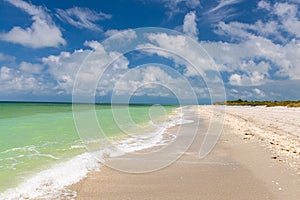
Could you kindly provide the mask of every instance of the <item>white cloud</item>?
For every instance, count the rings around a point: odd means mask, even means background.
[[[175,9],[179,7],[181,5],[179,4],[183,4],[187,7],[193,9],[200,6],[200,0],[163,0],[162,2],[166,5],[164,6],[170,9]]]
[[[260,97],[265,97],[266,96],[264,92],[264,91],[261,90],[257,88],[254,88],[252,91],[257,95]]]
[[[16,58],[14,56],[8,55],[1,53],[0,54],[0,61],[7,61],[11,62],[15,61]]]
[[[254,36],[261,36],[267,38],[271,38],[277,40],[281,42],[285,40],[287,40],[280,34],[282,34],[280,30],[280,24],[276,21],[271,20],[269,21],[263,22],[259,20],[253,24],[249,24],[237,22],[231,22],[227,24],[223,22],[219,22],[216,29],[214,31],[215,33],[226,36],[230,38],[234,41],[243,41],[249,39]]]
[[[274,13],[278,15],[279,16],[289,18],[289,17],[293,17],[297,15],[297,11],[298,9],[296,5],[295,4],[283,3],[276,3],[274,6]]]
[[[236,87],[238,88],[228,90],[227,93],[229,99],[241,99],[250,101],[259,100],[272,100],[276,99],[281,96],[271,91],[266,91],[260,88],[254,87]]]
[[[175,78],[170,75],[159,67],[153,66],[142,67],[137,69],[129,69],[128,67],[129,61],[124,57],[120,57],[109,66],[102,65],[115,57],[120,56],[117,52],[106,52],[103,48],[97,53],[98,48],[93,52],[89,50],[84,50],[71,53],[63,52],[57,56],[50,56],[46,58],[43,58],[43,63],[48,66],[48,72],[57,82],[57,86],[52,89],[64,94],[71,94],[73,89],[75,77],[76,78],[80,94],[85,95],[92,95],[96,91],[97,95],[104,96],[113,92],[118,96],[127,95],[133,92],[135,96],[155,96],[168,97],[172,96],[172,92],[176,92],[177,94],[181,94],[181,98],[186,98],[191,97],[192,94],[186,90],[187,83],[180,77]],[[168,86],[172,89],[172,91],[165,89],[159,85]],[[94,47],[95,41],[85,43]],[[80,66],[84,67],[80,74],[77,74]],[[86,58],[85,63],[80,62]],[[95,83],[99,83],[96,86]]]
[[[230,91],[235,94],[238,94],[239,92],[239,91],[235,89],[231,89]]]
[[[257,6],[259,10],[260,9],[264,9],[268,11],[272,10],[271,9],[271,6],[269,2],[264,0],[260,0],[262,1],[259,1]]]
[[[217,5],[212,8],[208,9],[208,11],[204,12],[202,17],[204,21],[208,21],[212,23],[218,22],[225,19],[229,19],[239,14],[235,12],[236,10],[237,9],[230,5],[238,4],[244,0],[220,0]]]
[[[243,89],[232,89],[228,91],[227,92],[227,98],[230,99],[242,99],[249,100],[253,98],[253,94],[254,92],[250,90],[250,91]]]
[[[38,74],[40,74],[42,71],[44,67],[43,65],[39,64],[34,64],[26,62],[21,62],[19,67],[20,71],[27,73]]]
[[[284,3],[276,3],[274,6],[274,12],[281,20],[281,22],[283,29],[291,34],[295,35],[296,37],[300,38],[300,20],[297,15],[299,13],[298,6],[294,4]]]
[[[176,64],[187,65],[185,76],[194,76],[205,75],[204,70],[215,70],[208,56],[204,50],[199,47],[198,43],[194,43],[196,42],[182,35],[169,35],[165,33],[152,33],[147,35],[147,37],[151,42],[151,44],[147,44],[139,46],[139,48],[145,48],[145,51],[165,57],[173,60]],[[196,66],[191,66],[190,62]],[[160,48],[161,50],[156,49]]]
[[[242,76],[238,74],[232,74],[229,79],[229,82],[233,85],[242,85]]]
[[[197,40],[198,36],[198,30],[196,20],[196,16],[195,12],[192,11],[188,13],[185,16],[183,26],[183,32],[187,34],[189,36]]]
[[[47,71],[46,72],[51,75],[56,83],[54,90],[61,90],[68,94],[70,94],[72,90],[75,77],[78,70],[83,60],[88,54],[90,51],[86,50],[88,51],[74,51],[72,54],[68,52],[62,52],[58,55],[57,56],[51,55],[47,57],[42,58],[42,60],[43,64],[47,67]]]
[[[37,91],[41,91],[42,92],[45,88],[44,82],[39,80],[31,74],[24,74],[22,73],[18,70],[4,66],[3,65],[0,69],[0,75],[1,93],[4,94],[12,94],[15,92],[23,94],[24,93],[33,93]]]
[[[32,16],[33,23],[30,27],[24,28],[17,26],[13,27],[9,32],[0,34],[0,39],[9,42],[14,43],[33,48],[54,47],[58,47],[61,45],[65,45],[66,41],[63,39],[62,34],[59,28],[55,25],[50,16],[47,12],[45,8],[36,6],[21,0],[5,0],[16,7],[21,9],[27,13]]]
[[[269,16],[264,19],[259,20],[253,24],[249,24],[238,22],[231,22],[227,24],[223,22],[219,22],[215,31],[218,34],[225,35],[235,40],[245,39],[249,37],[254,34],[257,36],[260,36],[268,38],[272,40],[275,38],[275,42],[285,43],[292,38],[296,37],[299,38],[300,36],[300,19],[297,15],[299,12],[298,6],[294,4],[284,3],[277,3],[273,5],[268,4],[270,8]],[[260,3],[262,7],[262,5],[266,6],[264,3]]]
[[[239,43],[235,44],[223,42],[201,42],[204,47],[213,58],[219,66],[222,71],[233,72],[239,70],[244,73],[249,74],[253,73],[254,68],[259,74],[263,74],[265,78],[276,79],[276,77],[269,77],[268,72],[271,68],[271,66],[277,70],[275,75],[288,78],[294,80],[300,79],[300,59],[298,55],[300,54],[300,41],[294,40],[285,45],[280,45],[272,43],[270,40],[260,37],[252,37],[246,41]],[[265,60],[265,62],[259,62],[255,60]]]
[[[253,73],[249,74],[243,74],[241,75],[233,73],[229,78],[229,82],[231,85],[244,86],[248,86],[263,85],[261,84],[265,83],[265,75],[259,72],[255,71]]]
[[[58,9],[56,9],[57,13],[57,15],[56,15],[60,20],[65,21],[76,27],[81,29],[84,28],[95,31],[102,31],[102,28],[94,22],[109,19],[113,16],[102,12],[97,12],[92,10],[88,8],[77,7],[73,7],[66,10]]]
[[[222,22],[219,22],[215,30],[213,31],[217,34],[230,37],[231,38],[234,40],[244,40],[249,38],[252,34],[244,30],[250,27],[248,24],[244,24],[239,22],[231,22],[227,24],[225,22],[221,21]]]
[[[214,7],[205,13],[208,13],[206,14],[218,11],[223,8],[227,6],[228,6],[239,3],[244,0],[220,0],[217,6]]]
[[[239,75],[239,81],[233,79],[238,77],[237,76],[233,77],[233,76],[237,74],[230,75],[232,76],[229,78],[229,82],[231,85],[248,86],[262,85],[269,81],[270,75],[269,76],[269,71],[271,68],[269,64],[263,61],[257,64],[253,61],[251,60],[247,62],[243,61],[241,62],[239,70],[243,73],[240,77]]]
[[[12,71],[13,70],[5,66],[2,66],[1,68],[0,79],[3,81],[5,81],[13,78]]]
[[[186,0],[185,2],[188,7],[192,9],[199,7],[201,4],[200,0]]]
[[[283,77],[287,76],[288,77],[292,80],[300,80],[300,40],[293,40],[289,42],[289,43],[282,47],[282,51],[284,52],[284,59],[281,60],[282,65],[281,63],[279,70],[278,72],[277,70],[277,75],[283,76]]]
[[[159,3],[163,4],[166,9],[167,7],[168,11],[166,12],[170,20],[173,16],[179,13],[183,13],[188,11],[190,9],[195,9],[201,7],[201,1],[199,0],[155,0]]]
[[[136,32],[134,30],[130,29],[122,30],[110,29],[105,32],[105,35],[108,37],[112,37],[113,35],[113,40],[121,40],[119,39],[125,40],[129,40],[136,39],[137,37]]]
[[[116,81],[114,89],[115,94],[120,95],[127,95],[146,96],[144,95],[150,96],[171,97],[177,94],[177,98],[186,99],[193,98],[194,92],[194,88],[191,87],[189,83],[184,76],[173,71],[175,70],[170,68],[166,69],[162,68],[161,66],[150,65],[146,66],[130,69],[118,80]]]
[[[197,82],[192,86],[199,91],[203,91],[199,89],[203,87],[209,89],[211,95],[216,99],[216,98],[220,99],[224,98],[223,83],[222,79],[219,75],[216,67],[206,52],[197,41],[191,39],[182,35],[175,35],[163,33],[150,33],[145,36],[150,42],[146,44],[142,44],[137,47],[145,52],[163,57],[174,61],[175,65],[179,67],[183,67],[182,72],[182,76],[190,80],[195,78],[197,79],[201,78],[204,84],[205,81],[206,86],[202,85]]]
[[[58,55],[53,55],[42,58],[42,62],[48,68],[46,72],[52,76],[57,83],[53,89],[65,94],[72,94],[74,84],[76,78],[77,84],[76,88],[78,88],[77,93],[79,92],[84,95],[89,95],[95,92],[96,88],[102,92],[102,95],[106,95],[112,89],[114,81],[126,71],[129,63],[128,60],[117,52],[106,51],[102,44],[96,41],[85,41],[84,45],[92,49],[76,50],[72,53],[68,52],[62,52]],[[118,58],[117,61],[108,66],[106,65],[116,58]],[[99,82],[98,81],[102,82],[99,86],[94,84]]]
[[[282,58],[284,58],[284,54],[281,50],[281,46],[273,44],[271,41],[258,37],[252,37],[252,38],[243,42],[239,43],[215,42],[200,42],[203,46],[212,57],[219,65],[221,70],[232,71],[240,68],[241,64],[245,61],[249,60],[262,59],[267,59],[276,62],[280,63]]]
[[[169,97],[173,96],[172,92],[180,94],[180,98],[188,99],[193,95],[191,90],[186,90],[190,87],[182,74],[173,74],[168,70],[164,70],[159,66],[152,65],[150,66],[144,66],[132,69],[128,68],[129,64],[129,60],[117,52],[113,52],[107,51],[98,41],[87,41],[83,44],[92,49],[80,50],[71,53],[67,52],[63,52],[58,55],[52,55],[42,59],[43,64],[47,66],[48,69],[44,71],[52,76],[57,83],[53,90],[63,94],[72,94],[75,78],[77,78],[77,95],[78,91],[82,96],[96,94],[100,96],[104,96],[113,92],[118,96],[126,95],[133,91],[135,96],[154,96]],[[195,91],[202,94],[202,98],[205,92],[200,89],[202,88],[195,87]],[[77,75],[77,73],[81,66],[81,73]],[[165,86],[170,89],[162,87]],[[105,65],[109,63],[111,65]]]
[[[84,42],[84,46],[90,47],[91,48],[95,50],[99,48],[103,48],[101,44],[97,41],[91,40],[93,41],[86,41]]]
[[[300,22],[300,18],[297,16],[299,7],[294,4],[284,3],[277,3],[274,5],[270,5],[270,16],[263,20],[259,20],[252,24],[237,22],[232,22],[228,23],[220,22],[217,27],[216,33],[227,36],[234,43],[222,42],[200,42],[214,59],[223,71],[231,72],[230,83],[234,85],[255,85],[264,84],[270,80],[281,78],[292,80],[300,80],[300,62],[299,58],[300,52],[300,42],[299,38]],[[258,64],[262,61],[268,64],[268,68]],[[247,67],[243,67],[246,61],[249,65]],[[253,61],[255,65],[249,63],[249,61]],[[273,71],[271,75],[267,71]],[[266,5],[261,3],[261,7]],[[262,77],[267,81],[262,81]],[[252,71],[248,69],[256,69]],[[255,70],[258,73],[254,74]]]

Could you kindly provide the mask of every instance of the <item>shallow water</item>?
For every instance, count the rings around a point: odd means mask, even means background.
[[[34,192],[37,198],[43,191],[32,191],[33,189],[24,187],[24,183],[28,182],[27,185],[41,184],[52,185],[59,188],[60,186],[69,184],[77,181],[86,175],[87,171],[92,170],[97,168],[97,161],[88,154],[77,132],[73,118],[71,104],[47,103],[0,103],[0,193],[23,184],[23,190],[32,190],[31,194],[26,194],[29,198]],[[136,134],[142,130],[148,131],[149,133],[155,131],[153,126],[146,126],[151,121],[152,124],[161,122],[167,119],[167,115],[177,106],[165,106],[157,108],[149,105],[143,106],[129,106],[129,114],[131,119],[134,124],[138,125],[140,129],[136,129],[132,128],[131,124],[121,124],[117,124],[113,116],[112,110],[110,105],[96,105],[95,108],[97,119],[106,136],[115,140],[115,138],[124,139],[120,126],[125,130]],[[108,154],[112,152],[98,140],[93,140],[90,142],[95,142],[98,151]],[[66,176],[64,183],[57,183],[51,180],[55,180],[59,176]],[[73,172],[78,174],[77,178],[68,177],[63,174]],[[7,193],[6,194],[20,193],[20,187]],[[116,108],[127,112],[127,106],[119,106]],[[15,196],[16,199],[22,196]],[[143,148],[134,146],[138,149]],[[42,183],[43,181],[49,183]]]

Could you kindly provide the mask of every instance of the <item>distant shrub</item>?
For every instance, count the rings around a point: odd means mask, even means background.
[[[296,101],[284,100],[286,101],[250,101],[240,99],[236,100],[223,102],[215,102],[214,105],[224,105],[241,106],[264,106],[268,107],[279,106],[296,107],[300,107],[300,100]]]

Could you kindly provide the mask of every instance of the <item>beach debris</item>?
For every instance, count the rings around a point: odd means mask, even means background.
[[[254,134],[249,132],[245,132],[245,135],[250,136],[254,136]]]
[[[276,159],[280,156],[277,155],[275,156],[270,157],[273,159]]]

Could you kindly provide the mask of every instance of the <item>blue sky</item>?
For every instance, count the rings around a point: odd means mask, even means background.
[[[115,34],[123,33],[129,38],[136,34],[136,28],[147,27],[160,27],[177,31],[194,40],[198,45],[202,46],[214,61],[222,78],[228,99],[269,100],[300,99],[299,87],[300,83],[300,2],[296,0],[275,1],[267,0],[185,0],[145,0],[79,1],[34,0],[30,1],[14,0],[0,0],[0,100],[27,101],[71,101],[75,78],[80,66],[91,52],[96,52],[97,58],[100,63],[106,59],[120,54],[116,51],[111,52],[103,46],[102,42]],[[170,103],[179,101],[175,93],[183,97],[188,101],[192,94],[187,93],[184,87],[186,82],[190,84],[199,102],[210,102],[210,95],[200,74],[192,74],[188,67],[173,56],[162,53],[136,51],[120,57],[114,70],[107,70],[97,86],[96,95],[97,101],[105,102],[110,101],[112,94],[123,96],[131,94],[131,101],[140,102]],[[183,57],[193,60],[190,56],[189,50],[180,51],[179,36],[173,37],[167,34],[162,39],[162,35],[156,34],[152,38],[158,46],[172,49]],[[103,52],[99,55],[99,46],[104,48]],[[167,40],[169,47],[163,46]],[[88,66],[93,69],[98,66]],[[176,93],[171,88],[177,88]],[[98,74],[90,70],[89,73]]]

